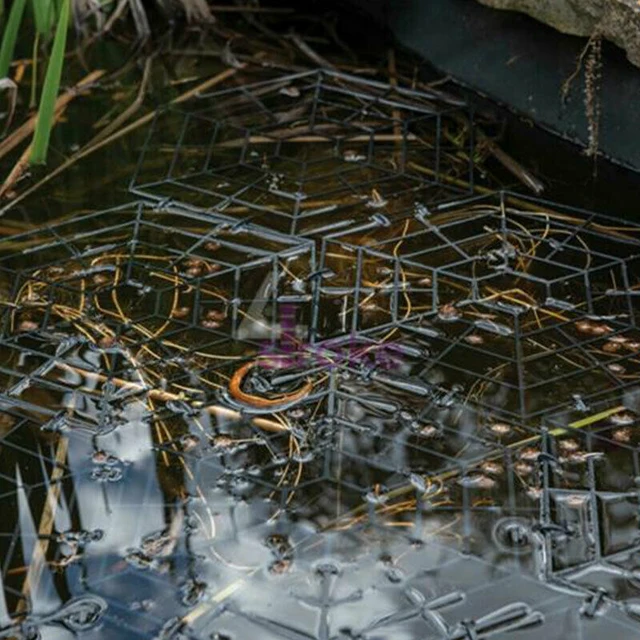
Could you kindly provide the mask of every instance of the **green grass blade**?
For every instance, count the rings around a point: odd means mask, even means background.
[[[14,0],[9,15],[3,35],[2,43],[0,47],[0,78],[7,77],[13,56],[16,40],[19,32],[26,3],[26,0]]]
[[[37,31],[42,36],[48,36],[53,26],[54,12],[54,5],[53,0],[32,0],[32,7]]]
[[[47,152],[54,118],[55,106],[59,90],[64,61],[67,33],[69,24],[70,0],[63,0],[60,12],[51,54],[48,65],[42,92],[30,159],[31,164],[42,164],[46,162]]]

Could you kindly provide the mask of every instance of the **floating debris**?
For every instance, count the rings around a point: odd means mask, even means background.
[[[366,203],[367,207],[376,209],[385,207],[389,202],[383,198],[377,189],[373,188],[370,196]]]
[[[279,93],[288,97],[295,98],[301,97],[300,96],[300,92],[298,88],[294,86],[287,86],[289,87],[284,87],[280,89]]]
[[[636,417],[631,411],[623,410],[613,414],[609,418],[610,422],[615,425],[627,425],[636,422]]]
[[[504,475],[504,467],[499,463],[492,461],[484,461],[480,466],[483,472],[488,475]]]
[[[617,429],[612,432],[612,439],[618,442],[625,443],[630,443],[633,437],[633,432],[631,428],[627,427],[623,427],[618,429]]]
[[[528,461],[537,461],[541,454],[540,450],[534,447],[526,447],[519,451],[518,456],[521,460]]]
[[[365,155],[359,154],[355,151],[350,149],[345,151],[343,155],[343,159],[347,162],[353,162],[355,163],[364,161],[368,159]],[[383,206],[385,205],[380,205]]]
[[[458,484],[466,488],[473,489],[480,489],[489,490],[494,488],[497,486],[497,482],[487,475],[480,473],[474,473],[463,477],[458,480]]]
[[[503,436],[507,435],[512,431],[512,427],[505,423],[494,423],[489,426],[489,428],[495,435],[499,436]]]
[[[501,634],[546,622],[536,607],[557,597],[555,575],[560,570],[564,584],[578,583],[594,548],[603,567],[633,556],[638,533],[608,508],[608,498],[629,502],[621,453],[631,455],[634,419],[605,412],[629,396],[640,369],[635,295],[625,290],[625,314],[608,315],[622,298],[603,300],[602,292],[635,268],[636,234],[606,219],[510,193],[477,197],[471,186],[489,146],[474,146],[471,134],[480,125],[444,87],[410,86],[412,65],[392,60],[366,68],[337,55],[330,20],[309,35],[274,40],[266,23],[256,58],[252,38],[225,39],[212,59],[226,64],[212,84],[156,114],[131,188],[146,200],[114,209],[67,216],[40,226],[8,228],[0,248],[0,291],[7,335],[0,339],[6,383],[3,451],[10,467],[1,469],[8,508],[18,512],[5,536],[7,620],[39,621],[14,605],[35,570],[23,558],[42,556],[38,585],[51,601],[67,595],[61,585],[110,585],[110,598],[131,600],[100,620],[108,636],[116,626],[159,638],[209,637],[226,640],[252,628],[259,637],[409,637],[420,619],[451,640]],[[451,590],[443,593],[420,568],[427,557],[438,574],[441,561],[430,546],[445,541],[444,563],[464,562],[469,550],[498,565],[511,554],[532,554],[509,579],[538,582],[524,603],[508,602],[498,609],[465,614],[465,590],[477,592],[488,573],[450,575]],[[242,14],[233,32],[271,8],[240,6],[215,11],[217,20],[230,9]],[[602,541],[571,520],[575,512],[601,533]],[[302,56],[319,60],[327,70],[304,71]],[[622,464],[593,466],[614,450]],[[73,530],[71,522],[90,522],[95,531]],[[264,602],[235,595],[240,585],[244,594],[264,594]],[[360,69],[366,77],[342,74],[334,68]],[[34,635],[27,624],[12,634]],[[33,588],[32,604],[44,606]]]
[[[441,321],[448,322],[453,322],[458,320],[462,317],[462,313],[454,305],[450,303],[446,303],[439,308],[437,316]]]
[[[180,587],[180,600],[183,605],[187,607],[193,607],[203,600],[207,590],[207,583],[194,579],[190,579],[182,584]]]
[[[522,461],[514,462],[514,470],[519,476],[526,477],[532,474],[534,470],[534,467],[526,462]]]
[[[570,438],[559,440],[558,444],[559,448],[564,452],[574,452],[580,449],[580,445],[577,440]]]
[[[180,442],[182,450],[186,452],[191,451],[198,447],[201,443],[200,438],[194,434],[186,434],[180,437]]]
[[[19,322],[18,327],[18,331],[23,332],[33,332],[39,330],[40,326],[37,322],[28,319],[24,319]]]
[[[291,569],[292,564],[291,560],[287,559],[280,559],[271,563],[269,567],[269,572],[274,575],[282,575],[288,573]]]

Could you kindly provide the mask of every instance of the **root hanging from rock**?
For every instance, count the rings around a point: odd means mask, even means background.
[[[601,110],[600,91],[602,72],[602,38],[599,36],[590,41],[589,50],[585,64],[584,103],[588,126],[588,131],[589,135],[588,146],[585,152],[588,157],[596,157],[599,145],[599,133]]]
[[[583,101],[588,130],[588,144],[584,152],[586,156],[596,159],[599,148],[599,143],[601,108],[600,96],[602,73],[602,35],[596,31],[590,38],[579,56],[576,68],[563,84],[561,93],[563,102],[567,100],[573,82],[584,71],[583,94]]]

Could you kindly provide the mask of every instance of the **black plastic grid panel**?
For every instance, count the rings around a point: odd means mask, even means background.
[[[639,228],[630,223],[513,194],[504,194],[451,202],[385,226],[374,222],[326,236],[321,249],[321,269],[312,333],[318,342],[346,335],[393,343],[386,348],[415,352],[413,372],[423,391],[433,387],[458,387],[463,396],[469,392],[486,413],[494,413],[522,424],[537,424],[544,415],[567,406],[581,406],[605,397],[621,397],[625,389],[637,385],[639,334],[637,328],[638,298],[636,294],[640,244]]]
[[[315,244],[244,225],[234,226],[208,215],[189,213],[175,209],[138,203],[87,215],[12,237],[0,253],[0,268],[13,291],[7,293],[11,303],[3,306],[2,361],[0,368],[4,392],[16,402],[23,402],[39,388],[57,398],[56,409],[43,407],[37,398],[31,406],[41,414],[58,415],[75,367],[90,376],[107,395],[105,411],[95,411],[105,427],[114,416],[109,417],[109,393],[117,404],[144,391],[150,384],[178,397],[192,388],[196,373],[209,380],[209,394],[214,394],[224,376],[219,370],[223,363],[238,360],[247,349],[255,353],[274,351],[281,334],[279,306],[285,301],[305,299],[308,274],[315,271]],[[144,379],[138,372],[150,361],[162,369],[153,380]],[[197,389],[204,403],[207,396],[201,387]],[[110,363],[106,372],[97,363]],[[94,406],[99,400],[84,398]]]
[[[443,608],[459,606],[464,618],[480,628],[491,627],[480,612],[488,613],[489,600],[481,599],[476,610],[470,603],[490,583],[501,596],[503,607],[496,607],[496,627],[532,636],[556,624],[563,606],[576,611],[571,623],[575,633],[596,634],[589,620],[607,613],[606,619],[622,638],[634,624],[620,615],[634,579],[633,571],[619,567],[637,554],[637,490],[612,486],[611,470],[620,464],[620,475],[632,479],[637,466],[636,435],[622,444],[618,422],[624,418],[622,409],[600,411],[600,418],[540,430],[534,435],[520,428],[473,433],[467,428],[435,427],[443,409],[415,413],[417,400],[397,394],[379,394],[358,368],[335,366],[323,391],[297,405],[287,416],[293,430],[304,435],[311,450],[285,456],[286,434],[256,440],[257,432],[236,430],[212,450],[196,454],[191,463],[200,486],[222,488],[261,512],[251,523],[264,534],[270,552],[263,567],[249,581],[266,596],[258,599],[241,592],[223,607],[199,607],[193,618],[193,629],[246,633],[254,626],[275,637],[317,637],[311,627],[289,629],[270,593],[273,576],[288,588],[287,611],[309,603],[301,594],[311,584],[325,585],[326,628],[336,628],[335,608],[350,602],[352,615],[380,588],[402,589],[409,602],[381,605],[388,614],[363,623],[362,631],[382,633],[423,625],[434,633],[440,619],[419,613],[427,592],[444,597]],[[238,563],[248,552],[237,546],[234,529],[225,527],[216,548],[236,554],[225,560]],[[569,518],[561,506],[568,500],[573,506],[595,500],[603,508]],[[463,620],[449,620],[451,633],[465,639]],[[607,469],[594,476],[593,465],[611,453]],[[362,555],[361,548],[369,548],[374,539],[379,556]],[[577,558],[576,548],[590,548],[593,555]],[[614,590],[602,576],[623,581]],[[593,493],[589,478],[598,477],[598,489]],[[261,498],[272,501],[271,507],[259,507]],[[565,565],[568,553],[573,560],[570,572]],[[300,474],[288,467],[298,463]]]
[[[3,303],[0,495],[2,499],[2,632],[8,637],[61,626],[75,632],[99,627],[99,637],[220,638],[259,633],[266,638],[428,637],[467,640],[492,637],[536,638],[556,631],[582,638],[626,638],[635,632],[638,547],[638,463],[635,306],[637,227],[511,193],[435,206],[394,222],[378,217],[325,238],[316,261],[316,242],[166,203],[136,204],[67,220],[11,237],[0,249]],[[599,365],[572,374],[552,379],[559,392],[542,408],[535,404],[536,385],[524,386],[524,396],[479,365],[506,362],[516,373],[543,358],[575,361],[579,355]],[[289,394],[312,380],[310,393],[270,409],[244,406],[228,394],[229,380],[261,355],[266,366],[248,369],[243,389],[256,397],[277,389]],[[331,297],[346,298],[333,320],[320,313]],[[526,350],[548,340],[565,344],[533,355]],[[459,366],[451,357],[457,346],[470,347]]]
[[[130,187],[134,194],[160,201],[174,201],[196,210],[212,211],[236,220],[249,219],[269,229],[296,235],[319,237],[327,231],[382,214],[390,218],[472,190],[474,154],[473,117],[461,101],[443,99],[440,93],[414,91],[325,70],[317,70],[199,96],[188,112],[180,105],[160,113],[151,127]]]

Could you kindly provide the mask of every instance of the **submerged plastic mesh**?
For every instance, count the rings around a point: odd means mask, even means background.
[[[0,353],[0,545],[3,562],[0,637],[61,637],[89,632],[96,637],[328,640],[401,638],[632,638],[640,619],[638,397],[640,334],[636,325],[640,226],[506,192],[475,199],[458,191],[473,178],[455,133],[471,130],[461,111],[431,95],[406,92],[336,74],[313,72],[203,97],[201,107],[187,114],[168,111],[153,127],[134,185],[147,199],[120,208],[81,215],[8,237],[0,245],[1,322]]]
[[[348,226],[353,222],[369,218],[381,209],[393,213],[471,191],[474,174],[474,138],[471,114],[463,102],[438,93],[414,91],[320,69],[200,96],[188,110],[181,105],[162,111],[151,126],[131,188],[135,194],[161,201],[175,201],[189,208],[223,214],[231,219],[249,219],[265,227],[294,235],[319,237],[331,228]]]

